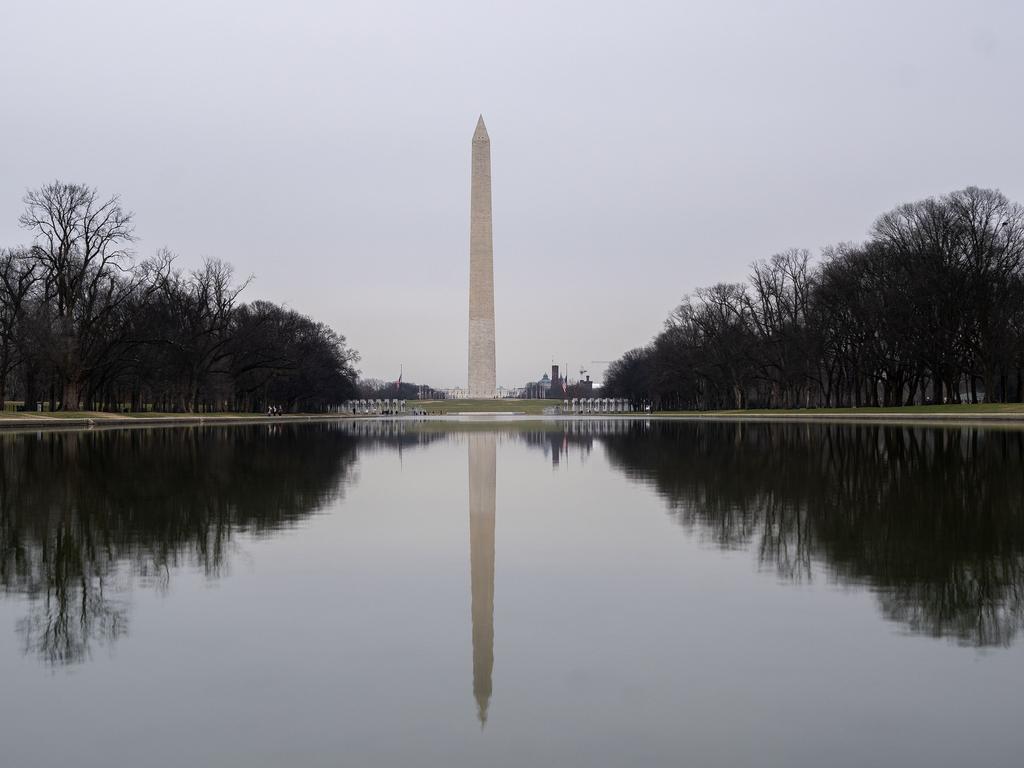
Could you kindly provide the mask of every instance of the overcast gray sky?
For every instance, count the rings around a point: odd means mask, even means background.
[[[73,2],[3,0],[0,38],[0,244],[26,242],[16,222],[25,189],[58,178],[117,192],[135,213],[140,257],[169,246],[189,268],[206,255],[231,261],[239,273],[257,276],[246,296],[279,301],[333,325],[361,352],[364,375],[392,379],[404,362],[405,379],[447,387],[466,382],[470,141],[478,113],[485,116],[492,144],[498,382],[513,386],[538,377],[551,361],[591,369],[650,339],[682,296],[698,285],[743,279],[751,261],[789,247],[862,239],[875,216],[898,203],[974,184],[995,187],[1023,202],[1021,76],[1024,72],[1024,2],[767,2],[383,2]]]

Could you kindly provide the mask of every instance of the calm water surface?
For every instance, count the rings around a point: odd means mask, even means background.
[[[0,436],[0,765],[7,766],[747,766],[1018,766],[1024,754],[1024,432],[982,428],[614,421],[445,424],[377,422],[337,424],[43,433]]]

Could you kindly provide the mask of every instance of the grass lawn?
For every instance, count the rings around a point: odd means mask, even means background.
[[[891,415],[911,418],[915,416],[944,415],[969,417],[973,415],[988,415],[996,418],[999,414],[1024,416],[1024,403],[944,405],[881,407],[800,409],[767,409],[700,411],[659,411],[648,415],[662,417],[689,417],[800,416],[808,418],[835,416],[853,417],[860,416],[866,417]],[[542,415],[545,409],[562,405],[560,400],[526,400],[504,399],[482,400],[461,399],[457,400],[407,401],[407,409],[422,408],[430,414],[479,413],[485,412]],[[241,417],[257,417],[263,414],[226,412],[193,414],[185,413],[148,412],[116,413],[89,411],[25,412],[3,411],[0,415],[0,420],[13,421],[28,419],[62,420],[91,419],[97,422],[124,419],[197,418],[230,420]],[[328,414],[284,414],[288,416],[331,416]]]
[[[748,415],[847,415],[896,414],[903,415],[944,414],[966,415],[977,414],[1017,414],[1024,413],[1024,403],[1010,403],[1002,404],[973,404],[920,405],[895,407],[825,408],[795,409],[761,409],[706,411],[681,411],[660,412],[656,414],[670,416],[717,415],[737,416]]]
[[[65,411],[19,412],[5,411],[0,414],[0,419],[49,419],[56,420],[91,419],[98,421],[119,419],[198,418],[229,419],[243,417],[259,417],[265,415],[261,413],[239,412],[215,412],[193,413],[171,412],[139,412],[121,413],[90,411]],[[284,414],[284,416],[304,416],[308,415],[321,416],[331,414]]]
[[[82,411],[59,411],[55,412],[43,411],[18,412],[6,411],[0,414],[1,419],[74,419],[114,417],[118,414],[98,414],[94,412]]]
[[[505,413],[511,412],[538,415],[542,414],[545,407],[561,406],[562,400],[490,399],[484,400],[464,399],[445,400],[407,401],[407,408],[422,408],[430,413],[439,413],[443,414],[456,413],[498,412]]]

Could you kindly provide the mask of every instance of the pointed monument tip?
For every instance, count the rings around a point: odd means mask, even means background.
[[[487,138],[488,136],[487,130],[483,119],[482,114],[478,117],[478,122],[474,134],[474,139],[481,138]]]

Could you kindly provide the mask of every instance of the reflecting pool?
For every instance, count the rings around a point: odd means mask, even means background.
[[[0,434],[0,766],[338,766],[647,766],[944,766],[1019,765],[1024,739],[1019,722],[1024,692],[1024,431],[989,427],[641,420],[377,421]]]

